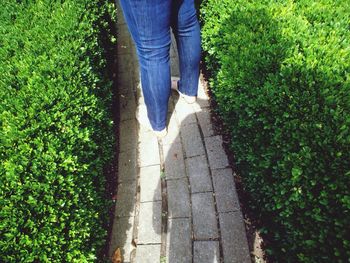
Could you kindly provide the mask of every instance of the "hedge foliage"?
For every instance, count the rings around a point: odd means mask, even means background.
[[[105,52],[102,47],[100,35],[101,29],[108,33],[107,17],[114,17],[114,6],[111,2],[95,0],[36,0],[22,1],[2,0],[0,14],[0,155],[1,159],[0,172],[0,262],[94,262],[105,244],[107,232],[109,202],[105,193],[105,179],[103,171],[113,155],[115,141],[110,107],[112,98],[111,83],[107,78]],[[108,36],[111,45],[115,40],[112,35]]]
[[[350,95],[350,1],[268,0],[220,0],[205,0],[201,7],[203,27],[203,47],[206,54],[206,62],[211,72],[211,87],[222,117],[232,137],[231,145],[246,189],[250,194],[255,213],[265,219],[263,231],[273,237],[274,242],[267,250],[277,262],[347,262],[350,257]]]

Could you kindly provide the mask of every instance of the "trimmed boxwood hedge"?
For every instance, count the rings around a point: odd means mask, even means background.
[[[114,154],[115,142],[111,112],[112,91],[106,68],[106,50],[102,48],[100,33],[102,29],[108,34],[109,44],[115,42],[115,37],[108,33],[109,28],[106,18],[115,18],[113,1],[85,0],[42,0],[22,1],[2,0],[0,14],[0,155],[0,262],[94,262],[101,253],[106,241],[110,201],[106,198],[104,169]]]
[[[237,1],[227,0],[205,0],[201,7],[203,46],[206,56],[206,63],[211,73],[211,87],[221,115],[232,138],[231,148],[235,155],[238,168],[244,181],[244,185],[252,200],[251,206],[256,214],[264,219],[264,232],[274,239],[267,250],[276,262],[348,262],[350,255],[350,93],[350,1],[268,0]]]

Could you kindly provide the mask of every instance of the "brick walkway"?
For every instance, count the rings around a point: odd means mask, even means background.
[[[119,8],[118,13],[119,36],[118,41],[118,78],[120,102],[120,146],[118,180],[118,191],[112,237],[110,248],[110,256],[117,248],[121,249],[123,262],[144,263],[200,263],[233,262],[242,263],[251,262],[241,213],[233,179],[233,174],[222,146],[222,139],[212,128],[208,98],[200,84],[197,104],[188,105],[173,92],[169,104],[169,115],[168,134],[165,139],[159,140],[150,132],[144,131],[138,124],[135,117],[135,112],[138,105],[143,103],[139,80],[138,64],[128,31]],[[171,50],[172,75],[179,75],[176,49],[174,41]]]

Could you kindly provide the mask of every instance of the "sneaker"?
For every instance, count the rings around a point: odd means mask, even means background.
[[[164,130],[158,131],[153,130],[153,132],[156,136],[156,137],[160,139],[165,137],[167,134],[167,130],[166,128],[162,129]]]
[[[196,96],[191,96],[181,93],[178,89],[178,84],[179,78],[177,77],[171,77],[171,89],[172,89],[178,92],[180,96],[181,97],[189,104],[194,104],[192,103],[196,102]]]
[[[159,131],[154,131],[150,123],[149,119],[147,115],[147,109],[145,104],[141,104],[137,107],[136,114],[136,118],[141,126],[148,131],[152,131],[158,138],[162,138],[166,136],[167,134],[167,130],[166,126],[163,130]]]

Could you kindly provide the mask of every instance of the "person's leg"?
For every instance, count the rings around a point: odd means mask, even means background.
[[[201,47],[200,28],[196,13],[194,0],[173,0],[172,7],[172,15],[171,24],[177,43],[180,66],[180,79],[178,86],[179,91],[184,94],[190,96],[197,96],[198,88],[199,70],[199,66],[201,55]]]
[[[166,127],[166,120],[167,116],[168,102],[170,95],[170,60],[169,53],[171,41],[170,30],[171,0],[121,0],[122,9],[130,32],[135,43],[139,60],[140,66],[142,89],[144,96],[149,119],[153,130],[160,131]]]

